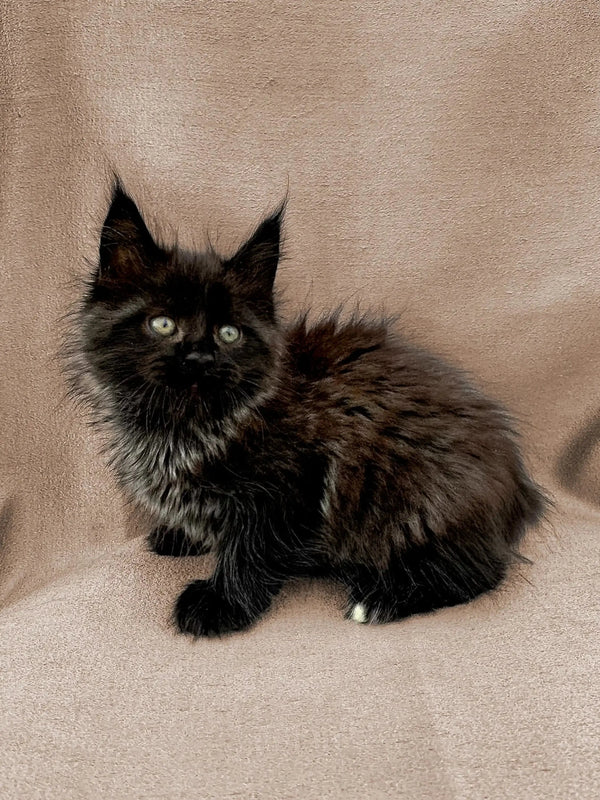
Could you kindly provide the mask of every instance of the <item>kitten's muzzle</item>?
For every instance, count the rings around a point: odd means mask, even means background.
[[[197,385],[198,381],[205,384],[214,380],[215,355],[211,352],[194,350],[187,353],[180,359],[179,363],[178,374],[175,379],[177,383],[180,383],[186,386],[193,384]]]
[[[183,360],[185,365],[191,367],[205,367],[214,364],[215,359],[214,354],[207,352],[192,351],[185,356]]]

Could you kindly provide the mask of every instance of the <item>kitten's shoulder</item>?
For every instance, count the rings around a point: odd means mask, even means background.
[[[333,313],[310,323],[306,314],[289,326],[286,337],[288,357],[295,372],[311,378],[318,378],[328,374],[350,369],[352,365],[366,358],[371,361],[385,361],[391,349],[397,349],[399,343],[397,335],[391,330],[390,321],[383,318],[355,315],[345,320],[341,319],[339,313]]]

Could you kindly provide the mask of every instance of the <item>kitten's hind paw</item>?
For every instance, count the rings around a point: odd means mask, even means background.
[[[367,607],[362,603],[355,603],[348,611],[346,617],[358,623],[365,623],[369,622],[369,619]]]
[[[393,606],[389,606],[382,603],[363,602],[352,602],[345,614],[345,618],[361,624],[382,624],[398,620],[407,615]]]
[[[248,615],[241,607],[231,604],[221,593],[216,590],[210,581],[197,580],[187,586],[178,599],[174,616],[176,624],[181,632],[195,637],[216,636],[226,633],[241,630],[249,626],[253,620]]]
[[[149,549],[159,555],[168,556],[197,556],[209,552],[210,548],[202,543],[193,541],[187,537],[183,530],[179,529],[171,529],[165,526],[158,526],[149,535],[147,539]]]
[[[371,591],[368,595],[361,595],[351,591],[345,614],[345,618],[360,624],[382,624],[398,620],[405,616],[396,599],[383,593]]]
[[[376,624],[389,621],[381,612],[378,608],[363,601],[364,602],[352,602],[345,613],[345,618],[360,624]]]

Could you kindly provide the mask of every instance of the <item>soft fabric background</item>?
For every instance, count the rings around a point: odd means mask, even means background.
[[[37,798],[426,798],[600,798],[599,630],[600,248],[600,15],[597,2],[520,0],[323,2],[228,1],[20,2],[2,4],[0,222],[2,351],[0,443],[0,589],[5,605],[0,615],[0,795],[7,800]],[[96,256],[111,168],[116,170],[162,236],[201,245],[207,235],[230,251],[291,187],[286,229],[288,257],[278,278],[290,313],[308,301],[320,309],[343,301],[401,312],[402,327],[471,370],[520,416],[528,460],[557,503],[552,520],[525,545],[535,563],[494,595],[462,607],[380,628],[359,626],[341,619],[341,598],[332,587],[308,583],[290,587],[256,629],[233,637],[194,643],[174,635],[167,622],[173,600],[186,581],[210,569],[203,560],[161,559],[144,551],[142,522],[126,509],[100,456],[97,436],[65,398],[56,355],[62,329],[58,321],[78,294],[73,281]]]

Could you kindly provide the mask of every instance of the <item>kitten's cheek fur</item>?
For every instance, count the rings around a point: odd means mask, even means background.
[[[188,585],[178,599],[175,609],[174,617],[176,625],[182,633],[195,637],[202,637],[219,636],[226,633],[242,630],[250,625],[254,621],[242,607],[232,604],[214,586],[210,581],[198,580]]]

